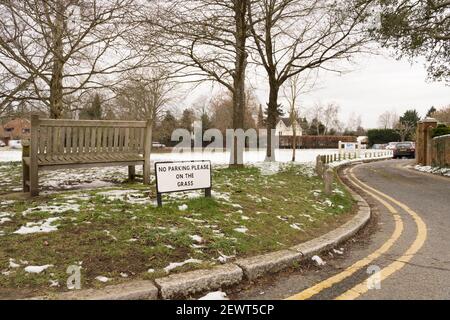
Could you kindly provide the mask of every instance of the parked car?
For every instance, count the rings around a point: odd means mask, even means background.
[[[399,142],[390,142],[386,147],[385,149],[388,150],[395,150],[396,146]]]
[[[415,158],[415,147],[413,142],[400,142],[402,143],[397,143],[395,149],[394,148],[393,158],[400,158],[404,157]]]
[[[2,141],[0,139],[0,147],[4,147],[7,145]]]
[[[152,146],[154,147],[152,148],[165,148],[166,146],[167,145],[157,142],[153,142]]]
[[[378,150],[382,150],[386,149],[386,146],[388,145],[384,144],[374,144],[372,147],[372,149]]]
[[[10,140],[9,142],[9,146],[13,149],[22,149],[22,145],[20,140]]]

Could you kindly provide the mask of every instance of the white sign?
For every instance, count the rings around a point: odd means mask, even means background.
[[[358,143],[344,142],[339,141],[339,150],[342,151],[342,150],[347,151],[356,151],[357,149],[361,149],[361,144]]]
[[[163,162],[155,163],[156,180],[157,190],[158,193],[164,193],[194,190],[211,188],[211,161],[192,161],[190,162]]]
[[[344,149],[346,150],[355,151],[356,149],[357,144],[355,143],[345,143],[344,145]]]

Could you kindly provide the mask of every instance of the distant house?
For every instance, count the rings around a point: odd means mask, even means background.
[[[19,140],[26,139],[30,138],[30,131],[31,125],[29,119],[18,118],[5,123],[0,129],[0,138],[6,142],[10,140]]]
[[[293,137],[294,135],[294,127],[296,130],[296,136],[302,136],[303,134],[303,130],[296,119],[293,126],[290,118],[281,118],[277,124],[276,129],[276,135],[282,137]]]

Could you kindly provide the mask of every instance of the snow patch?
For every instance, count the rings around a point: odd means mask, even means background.
[[[323,261],[319,256],[316,255],[311,258],[312,260],[313,261],[314,261],[317,266],[323,266],[327,263]]]
[[[295,223],[293,224],[291,224],[290,227],[296,230],[303,231],[304,231],[300,226],[299,224]]]
[[[104,276],[97,276],[95,279],[100,282],[105,283],[109,281],[110,281],[110,279]]]
[[[38,274],[44,271],[49,268],[53,267],[53,265],[45,265],[41,266],[28,266],[24,268],[25,272],[36,274]]]
[[[60,285],[58,280],[49,280],[50,284],[50,287],[59,287]]]
[[[23,217],[36,212],[47,212],[53,214],[59,214],[64,213],[70,211],[79,212],[80,210],[80,205],[76,204],[65,203],[63,204],[57,204],[45,206],[39,206],[32,208],[30,208],[22,212]]]
[[[123,190],[117,189],[119,190],[113,190],[102,192],[97,193],[97,195],[105,198],[110,201],[114,201],[118,200],[124,202],[132,204],[146,205],[147,204],[154,204],[154,200],[153,202],[148,195],[144,195],[141,191],[137,190]]]
[[[417,165],[412,168],[418,171],[428,173],[445,176],[450,177],[450,168],[444,168],[428,166],[423,166]]]
[[[238,227],[240,228],[235,228],[234,231],[245,234],[246,233],[248,232],[248,228],[244,227]]]
[[[9,268],[19,268],[20,266],[20,264],[15,263],[15,260],[11,258],[9,260]]]
[[[196,259],[189,259],[182,262],[171,263],[166,267],[164,269],[165,272],[168,273],[173,270],[179,267],[183,266],[187,264],[201,264],[203,261]]]
[[[0,225],[1,225],[7,222],[11,222],[13,221],[9,218],[1,218],[0,221]]]
[[[61,219],[57,217],[54,218],[50,218],[46,220],[40,221],[35,223],[31,222],[22,227],[13,233],[23,235],[27,234],[40,233],[47,233],[51,232],[56,231],[58,230],[57,226],[54,226],[51,224]]]
[[[216,291],[218,292],[213,292],[209,293],[202,297],[197,300],[230,300],[227,298],[227,294],[221,291]]]
[[[221,263],[224,264],[228,262],[230,260],[235,258],[236,257],[235,255],[229,256],[228,256],[224,254],[219,251],[218,252],[220,256],[216,259]]]
[[[334,206],[333,205],[332,201],[328,199],[327,199],[323,202],[326,206],[330,207]]]
[[[203,242],[203,238],[201,236],[195,235],[191,235],[190,238],[194,241],[198,243],[202,243]]]

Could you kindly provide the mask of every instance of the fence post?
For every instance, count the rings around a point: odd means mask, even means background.
[[[330,168],[329,168],[324,172],[324,176],[325,194],[328,195],[328,196],[332,194],[332,188],[334,175],[334,171]]]
[[[318,157],[317,155],[316,162],[316,173],[319,175],[317,176],[323,177],[323,167],[324,169],[323,160],[322,162],[323,157],[319,155]]]

